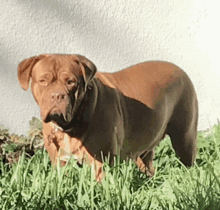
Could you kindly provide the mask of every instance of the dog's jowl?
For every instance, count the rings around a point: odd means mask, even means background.
[[[170,136],[174,150],[182,162],[187,166],[191,166],[195,160],[198,113],[198,104],[196,94],[192,83],[186,73],[175,65],[167,62],[153,61],[141,63],[115,73],[105,73],[97,72],[96,66],[89,60],[83,56],[79,55],[47,54],[27,58],[18,65],[18,79],[22,88],[27,90],[30,82],[33,95],[41,111],[41,117],[44,124],[43,129],[45,145],[53,164],[59,157],[63,165],[72,156],[81,164],[87,162],[96,168],[96,180],[102,180],[102,156],[110,156],[110,163],[112,157],[119,155],[124,160],[128,158],[134,159],[141,170],[151,176],[155,173],[152,163],[155,149],[166,133]]]

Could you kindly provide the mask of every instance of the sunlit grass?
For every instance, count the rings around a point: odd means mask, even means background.
[[[167,138],[156,148],[156,154],[154,163],[156,170],[155,177],[149,178],[140,172],[133,161],[121,162],[117,158],[113,167],[109,167],[107,163],[104,164],[105,176],[101,184],[96,182],[91,168],[85,164],[80,168],[74,160],[70,160],[69,164],[64,167],[52,167],[47,153],[43,150],[39,150],[33,157],[27,158],[23,152],[18,162],[10,166],[0,161],[0,209],[104,209],[148,209],[152,210],[161,209],[165,209],[169,210],[176,209],[220,210],[220,205],[220,124],[205,132],[198,132],[198,154],[195,166],[188,169],[177,159],[171,145],[169,138]]]

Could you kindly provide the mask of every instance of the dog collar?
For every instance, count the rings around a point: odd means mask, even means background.
[[[63,128],[62,128],[53,122],[52,121],[53,129],[55,133],[59,131],[63,131]]]

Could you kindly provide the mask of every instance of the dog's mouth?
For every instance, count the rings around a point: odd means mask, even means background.
[[[65,116],[60,110],[60,109],[56,107],[54,108],[53,108],[49,111],[47,115],[43,121],[46,123],[51,122],[61,130],[64,130],[69,124],[69,123]]]

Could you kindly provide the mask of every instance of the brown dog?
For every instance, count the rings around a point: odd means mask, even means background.
[[[85,159],[96,166],[96,173],[97,179],[101,179],[102,155],[105,157],[110,154],[110,158],[118,155],[123,159],[131,158],[137,161],[138,166],[144,171],[147,168],[149,175],[154,175],[154,170],[152,163],[155,148],[166,133],[170,136],[174,149],[182,162],[187,166],[192,166],[196,153],[196,144],[198,113],[198,106],[196,94],[192,83],[186,73],[176,66],[170,63],[164,62],[152,61],[139,64],[115,73],[106,73],[96,72],[96,67],[91,61],[80,55],[49,54],[37,56],[26,59],[19,64],[18,69],[18,79],[22,88],[28,90],[30,78],[32,79],[31,86],[34,97],[41,109],[41,117],[44,122],[44,130],[45,146],[53,163],[58,157],[65,163],[68,158],[73,155],[81,164]]]

